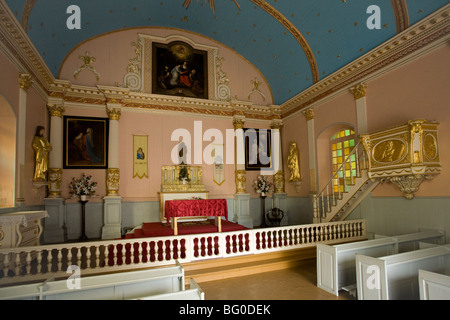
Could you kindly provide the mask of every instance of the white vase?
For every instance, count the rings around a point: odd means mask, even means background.
[[[261,196],[264,197],[265,196],[265,192],[261,192]]]
[[[80,195],[80,200],[82,201],[86,201],[87,199],[87,195]]]

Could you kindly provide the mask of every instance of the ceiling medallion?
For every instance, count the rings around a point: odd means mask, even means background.
[[[215,0],[208,0],[209,4],[213,11],[214,14],[215,12]],[[188,9],[190,4],[192,0],[185,0],[183,6],[187,9]],[[240,7],[238,3],[237,4],[237,0],[233,0],[237,8],[240,10]],[[204,1],[207,2],[207,0]],[[197,1],[198,3],[198,0]]]

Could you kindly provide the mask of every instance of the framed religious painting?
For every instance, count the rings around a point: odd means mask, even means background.
[[[70,116],[64,116],[63,135],[63,169],[107,169],[108,162],[108,148],[109,126],[109,118],[80,117]]]
[[[154,43],[153,41],[152,48],[153,55],[152,60],[152,93],[186,97],[208,99],[208,86],[207,51],[195,49],[187,43],[180,41],[175,41],[168,44]]]
[[[271,169],[272,164],[271,153],[271,129],[248,129],[244,128],[245,150],[245,170],[252,170]]]

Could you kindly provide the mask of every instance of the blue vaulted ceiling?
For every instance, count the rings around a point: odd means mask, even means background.
[[[341,68],[448,3],[448,0],[238,0],[239,9],[233,0],[216,0],[214,13],[207,0],[192,1],[187,9],[183,5],[185,0],[5,0],[19,22],[26,26],[27,34],[53,74],[57,78],[62,63],[69,52],[76,46],[87,39],[109,32],[132,27],[162,27],[182,29],[201,34],[227,46],[243,56],[262,72],[270,87],[275,104],[281,104],[337,70]],[[78,5],[81,10],[81,30],[70,30],[65,26],[69,15],[65,12],[70,5]],[[368,7],[374,4],[381,9],[381,29],[368,29],[366,23],[370,15],[366,12]]]

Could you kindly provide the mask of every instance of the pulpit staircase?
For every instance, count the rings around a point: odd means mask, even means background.
[[[344,161],[334,173],[332,177],[322,190],[317,194],[313,196],[314,219],[318,222],[343,221],[380,182],[380,179],[370,179],[368,175],[368,163],[365,150],[362,144],[358,143]],[[345,169],[351,167],[353,161],[356,170],[347,170]]]

